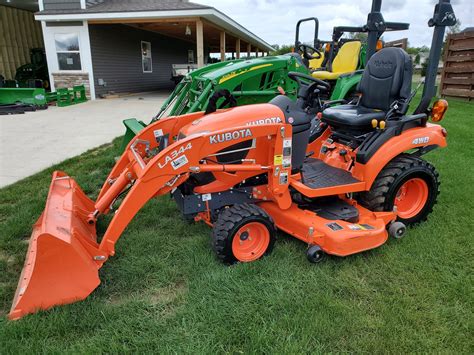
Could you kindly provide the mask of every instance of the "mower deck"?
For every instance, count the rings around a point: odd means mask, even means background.
[[[345,256],[358,253],[367,250],[375,248],[385,243],[388,237],[386,225],[396,219],[396,212],[372,212],[359,205],[354,206],[359,210],[359,219],[357,223],[341,220],[327,219],[310,210],[300,208],[297,204],[293,203],[291,207],[283,213],[276,203],[270,202],[266,202],[258,205],[262,208],[271,216],[279,229],[311,245],[319,245],[326,253],[338,256]]]

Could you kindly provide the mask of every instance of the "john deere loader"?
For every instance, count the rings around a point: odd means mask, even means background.
[[[315,16],[299,20],[296,26],[295,53],[251,59],[240,59],[212,64],[187,74],[164,103],[158,113],[150,123],[164,117],[181,115],[194,112],[205,111],[208,106],[220,108],[267,102],[284,91],[291,99],[296,100],[297,88],[293,80],[288,80],[288,72],[297,72],[312,75],[316,78],[329,81],[331,89],[324,99],[339,103],[346,99],[350,100],[361,77],[366,61],[366,52],[374,53],[381,35],[386,31],[403,30],[408,29],[409,25],[404,23],[385,22],[381,12],[381,0],[374,0],[365,25],[358,27],[339,26],[334,28],[331,42],[318,40],[319,22]],[[132,118],[123,121],[126,128],[123,145],[123,149],[136,134],[147,125],[143,122]],[[309,21],[314,22],[314,33],[313,46],[301,42],[299,37],[300,25]],[[342,39],[343,34],[348,32],[373,33],[370,42],[366,44],[356,40]],[[327,52],[322,49],[326,43]]]

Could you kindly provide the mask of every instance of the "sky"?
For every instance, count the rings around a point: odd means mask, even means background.
[[[319,18],[319,39],[330,40],[333,26],[359,26],[365,24],[372,2],[367,0],[253,0],[193,0],[198,3],[213,6],[233,19],[270,44],[290,44],[294,43],[295,26],[298,19],[313,16]],[[432,16],[436,0],[382,0],[382,11],[385,21],[411,23],[408,31],[385,33],[383,39],[387,41],[408,37],[409,45],[413,47],[430,46],[432,34],[432,30],[427,26],[427,22]],[[461,20],[461,29],[468,27],[474,27],[474,0],[451,0],[457,18]],[[312,38],[312,30],[309,25],[301,29],[301,41],[310,42]]]

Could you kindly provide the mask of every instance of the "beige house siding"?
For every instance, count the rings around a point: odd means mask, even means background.
[[[0,5],[0,74],[7,79],[14,79],[15,74],[18,67],[30,62],[30,48],[44,48],[41,25],[39,21],[35,21],[33,12],[27,11]]]

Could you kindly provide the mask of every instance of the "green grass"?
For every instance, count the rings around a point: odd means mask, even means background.
[[[330,257],[321,265],[312,265],[306,261],[304,244],[281,233],[272,255],[257,262],[226,267],[216,260],[209,246],[209,228],[202,224],[188,225],[181,221],[174,203],[167,197],[152,200],[139,213],[129,226],[118,243],[116,256],[110,259],[100,271],[102,284],[87,300],[25,317],[21,321],[9,322],[6,318],[22,266],[32,225],[43,210],[52,170],[59,168],[74,176],[88,195],[95,198],[103,181],[112,167],[120,145],[118,140],[0,190],[0,353],[49,352],[101,352],[138,351],[211,353],[392,352],[428,352],[473,353],[473,257],[474,135],[474,104],[450,99],[450,109],[443,123],[448,131],[449,147],[431,152],[427,157],[440,171],[442,182],[439,202],[428,222],[410,230],[403,240],[389,242],[378,249],[345,258]]]

